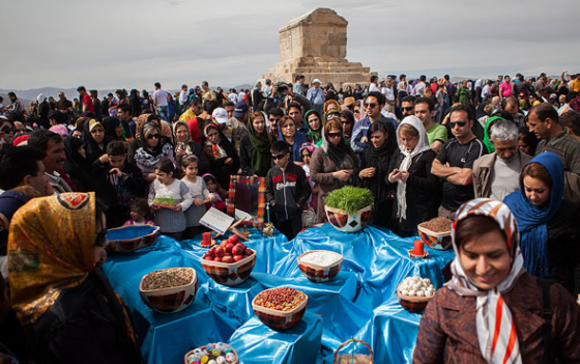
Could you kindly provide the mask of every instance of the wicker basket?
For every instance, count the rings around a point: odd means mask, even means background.
[[[239,364],[239,358],[237,353],[234,348],[229,345],[225,344],[225,345],[231,349],[231,351],[235,356],[235,361],[231,363],[227,363],[230,364]],[[200,349],[202,350],[206,347],[204,346],[200,347],[199,347],[188,352],[184,355],[184,364],[189,364],[188,361],[188,356],[192,354],[195,350]]]
[[[373,364],[373,353],[372,349],[369,344],[361,340],[355,339],[350,339],[340,345],[337,349],[334,354],[334,359],[333,364]],[[343,347],[352,342],[356,342],[361,343],[366,346],[369,351],[370,355],[362,354],[339,354],[339,352]]]

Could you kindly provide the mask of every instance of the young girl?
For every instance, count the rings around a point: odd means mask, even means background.
[[[315,210],[317,209],[317,200],[319,188],[318,184],[310,179],[310,161],[313,153],[316,149],[315,145],[311,143],[304,143],[300,149],[300,153],[302,161],[304,164],[302,167],[309,181],[311,189],[312,194],[307,204]]]
[[[148,203],[151,209],[155,211],[155,224],[160,226],[161,233],[177,240],[181,240],[186,226],[186,218],[184,212],[193,204],[193,199],[187,186],[182,182],[174,178],[174,166],[170,159],[164,158],[159,161],[155,166],[155,179],[151,186],[148,198]]]
[[[223,192],[227,192],[220,188],[215,177],[211,174],[203,174],[203,178],[208,190],[215,198],[213,202],[206,204],[207,208],[214,207],[219,210],[225,212],[226,208],[226,205],[222,196],[224,196]]]
[[[185,176],[180,180],[188,187],[189,191],[193,198],[193,205],[186,211],[186,229],[184,235],[184,239],[193,239],[201,230],[200,219],[207,210],[206,204],[216,201],[216,198],[214,194],[210,193],[206,186],[204,179],[197,177],[199,159],[194,155],[185,156],[181,161],[181,167]]]
[[[153,221],[148,219],[151,213],[147,200],[144,198],[137,198],[130,202],[129,206],[131,219],[125,222],[122,226],[135,225],[156,225]]]

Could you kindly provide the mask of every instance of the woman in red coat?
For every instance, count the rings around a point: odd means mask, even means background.
[[[413,357],[413,363],[553,363],[549,356],[557,356],[561,363],[580,363],[580,308],[569,293],[560,285],[540,282],[523,268],[523,260],[519,247],[519,236],[514,217],[507,206],[501,202],[489,199],[476,199],[463,204],[458,211],[451,233],[456,257],[452,264],[453,279],[443,288],[439,289],[427,307],[420,324],[418,338]],[[549,305],[550,309],[543,313],[543,308]]]

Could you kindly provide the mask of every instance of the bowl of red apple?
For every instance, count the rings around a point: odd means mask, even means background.
[[[256,253],[254,250],[247,248],[244,244],[240,242],[237,235],[233,235],[225,240],[219,245],[212,246],[203,256],[201,261],[204,271],[216,282],[224,285],[231,286],[240,284],[249,278],[256,262]]]

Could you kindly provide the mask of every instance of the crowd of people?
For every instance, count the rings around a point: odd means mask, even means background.
[[[264,176],[266,184],[266,198],[275,227],[290,239],[313,223],[326,223],[325,198],[331,192],[349,184],[370,189],[375,196],[373,222],[405,237],[416,235],[416,225],[438,216],[459,220],[453,231],[456,254],[452,290],[460,295],[478,297],[496,286],[481,287],[463,262],[489,253],[473,246],[472,234],[498,233],[505,242],[499,247],[510,262],[494,278],[503,291],[513,288],[524,272],[556,281],[565,288],[552,292],[556,300],[580,294],[580,226],[575,222],[580,204],[580,75],[563,74],[556,80],[542,74],[536,78],[501,76],[496,79],[452,82],[449,76],[407,80],[406,76],[371,77],[368,86],[344,85],[340,88],[298,75],[293,83],[258,82],[252,90],[212,90],[207,82],[171,93],[155,82],[153,92],[120,89],[99,99],[97,91],[78,87],[78,97],[71,102],[62,91],[58,101],[40,94],[27,110],[14,92],[9,93],[10,105],[0,105],[0,250],[1,289],[10,284],[11,314],[7,297],[2,303],[2,327],[20,327],[22,336],[0,329],[1,352],[26,359],[32,353],[22,346],[32,342],[40,359],[48,363],[64,362],[81,351],[88,362],[140,362],[131,319],[97,266],[107,257],[102,248],[102,230],[123,225],[153,224],[159,226],[161,233],[177,240],[193,238],[205,229],[198,220],[211,207],[226,211],[231,175]],[[485,231],[467,222],[466,208],[492,222]],[[439,337],[445,337],[436,313],[428,310],[429,324]],[[477,316],[477,334],[480,339],[491,330]],[[568,329],[578,333],[578,308],[567,308],[575,326]],[[92,348],[68,343],[95,339],[99,344]],[[100,328],[105,335],[80,332],[89,326]],[[103,356],[89,354],[105,345],[109,348]],[[80,308],[67,317],[62,310],[66,307]],[[431,336],[426,339],[440,350],[442,345]],[[428,358],[427,345],[417,358]],[[514,220],[520,232],[512,239]],[[64,254],[61,247],[68,245],[76,247]],[[124,343],[123,347],[109,343],[114,339]],[[520,345],[523,358],[528,347]],[[515,311],[516,322],[523,313]],[[503,279],[512,279],[503,287]]]

